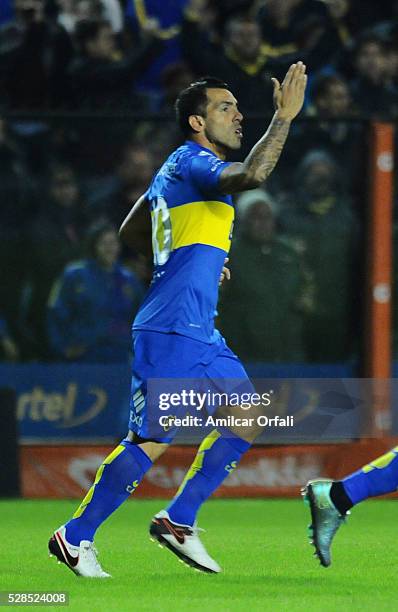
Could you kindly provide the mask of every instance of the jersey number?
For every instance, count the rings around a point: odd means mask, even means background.
[[[170,255],[172,239],[170,214],[165,199],[159,195],[155,202],[152,211],[152,245],[154,256],[154,262],[155,266],[162,265],[166,263]]]

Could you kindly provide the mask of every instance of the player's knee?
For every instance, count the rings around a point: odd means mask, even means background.
[[[139,444],[140,448],[149,456],[152,461],[156,461],[167,449],[169,445],[168,443],[150,442],[146,442]]]
[[[264,428],[264,426],[259,418],[262,414],[261,408],[254,406],[250,406],[250,408],[240,406],[228,407],[223,408],[222,415],[227,418],[226,426],[237,436],[250,443],[254,442],[262,432]]]
[[[158,442],[158,441],[151,439],[147,439],[140,436],[133,431],[129,430],[127,438],[131,443],[136,445],[140,447],[153,462],[157,460],[165,451],[168,447],[169,443]]]
[[[243,426],[239,425],[230,427],[231,431],[237,436],[250,443],[253,443],[263,431],[263,427],[260,426],[255,422],[247,425],[248,426]]]

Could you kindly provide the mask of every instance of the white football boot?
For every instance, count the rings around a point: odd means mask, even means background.
[[[215,560],[210,557],[200,539],[198,533],[201,530],[195,525],[193,526],[183,525],[172,522],[167,511],[161,510],[152,520],[149,530],[152,541],[157,541],[161,547],[166,547],[178,557],[184,563],[198,570],[208,573],[218,573],[222,571],[220,567]]]
[[[107,578],[112,576],[102,570],[97,558],[98,553],[92,541],[82,540],[79,546],[72,545],[66,539],[65,535],[66,529],[64,525],[56,531],[50,539],[48,545],[50,556],[55,556],[59,563],[63,563],[74,572],[78,576],[93,578]]]

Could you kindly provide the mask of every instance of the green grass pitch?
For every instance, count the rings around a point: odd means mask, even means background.
[[[114,576],[108,580],[90,580],[78,578],[64,566],[47,557],[47,541],[51,531],[68,518],[77,504],[69,501],[26,501],[0,501],[0,591],[68,591],[70,598],[69,608],[57,608],[93,612],[123,611],[133,610],[227,612],[261,610],[387,610],[396,609],[398,591],[397,528],[398,506],[395,501],[372,501],[355,508],[349,520],[338,533],[334,544],[333,565],[327,569],[320,567],[307,540],[308,508],[299,500],[217,500],[208,502],[200,513],[200,525],[206,529],[203,540],[209,551],[225,570],[219,575],[201,574],[179,563],[175,556],[148,540],[147,525],[153,514],[163,506],[162,502],[135,500],[127,503],[114,514],[98,533],[96,540],[102,566]],[[35,605],[31,610],[44,607]]]

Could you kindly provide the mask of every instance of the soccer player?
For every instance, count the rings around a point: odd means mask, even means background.
[[[309,504],[311,513],[310,542],[315,548],[315,554],[319,559],[322,566],[327,567],[331,565],[331,556],[330,549],[334,536],[352,507],[364,500],[373,497],[387,494],[396,491],[398,487],[398,446],[340,481],[325,479],[310,480],[302,491],[302,493]]]
[[[150,210],[152,222],[152,242],[154,258],[153,281],[133,324],[134,352],[133,376],[128,435],[104,461],[98,470],[94,483],[70,521],[56,530],[49,543],[49,551],[78,575],[103,578],[109,576],[100,566],[93,543],[96,530],[136,489],[146,473],[172,440],[172,432],[159,437],[151,433],[147,400],[148,381],[161,378],[179,379],[192,378],[210,381],[217,379],[239,379],[246,390],[254,390],[241,363],[214,326],[214,320],[220,277],[225,272],[224,265],[230,245],[234,211],[231,194],[258,187],[267,179],[278,161],[288,135],[291,122],[302,108],[307,78],[305,65],[300,61],[290,67],[282,84],[273,78],[275,113],[267,131],[255,145],[242,164],[225,162],[228,152],[241,147],[243,118],[236,99],[227,84],[210,76],[194,83],[181,92],[176,102],[177,119],[187,141],[172,153],[154,177],[148,190],[137,201],[121,226],[120,234],[127,244],[132,244],[134,223],[143,210]],[[230,429],[217,428],[203,440],[196,457],[176,495],[167,507],[154,517],[150,526],[151,537],[170,550],[187,564],[203,572],[217,573],[222,570],[206,551],[198,535],[196,516],[201,505],[217,489],[261,431],[256,424],[251,427]]]

